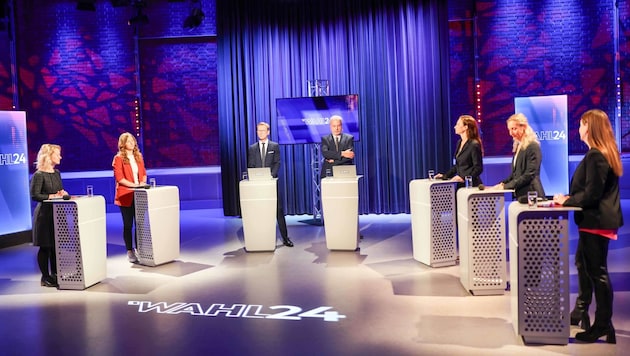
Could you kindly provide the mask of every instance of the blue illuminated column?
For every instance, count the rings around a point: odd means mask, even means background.
[[[26,133],[26,113],[17,111],[0,111],[0,215],[2,219],[0,226],[0,238],[4,235],[30,230],[32,226],[30,202],[28,160]]]
[[[554,95],[552,96],[543,96],[515,98],[515,113],[522,113],[527,117],[530,125],[536,133],[541,145],[542,159],[540,177],[546,195],[563,194],[568,194],[568,154],[567,95]]]

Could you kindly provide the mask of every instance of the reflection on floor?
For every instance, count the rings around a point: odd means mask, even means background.
[[[303,224],[304,216],[286,217],[295,248],[286,248],[279,243],[275,252],[246,253],[243,249],[242,227],[240,218],[227,218],[218,210],[186,210],[181,212],[181,256],[174,262],[155,267],[132,265],[126,262],[119,214],[107,214],[108,252],[107,279],[83,291],[67,291],[41,287],[35,262],[36,248],[25,245],[0,250],[0,341],[5,347],[0,354],[17,355],[307,355],[468,355],[623,354],[630,346],[630,256],[629,227],[622,228],[619,241],[611,243],[609,262],[615,293],[615,326],[617,330],[617,344],[580,344],[571,339],[570,345],[525,345],[513,332],[510,310],[510,291],[502,296],[472,296],[460,286],[458,266],[432,269],[412,259],[410,215],[360,216],[361,235],[360,250],[355,252],[332,252],[327,250],[323,227]],[[571,265],[571,305],[576,295],[575,269]],[[575,231],[572,231],[570,251],[575,251]],[[264,318],[263,314],[277,314],[276,318]],[[572,326],[571,336],[580,330]]]

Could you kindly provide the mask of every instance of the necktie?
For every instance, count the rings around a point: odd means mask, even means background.
[[[339,152],[339,136],[337,136],[336,135],[335,140],[336,151]]]
[[[265,143],[262,143],[261,155],[262,165],[264,168],[265,166],[265,160],[266,156]]]

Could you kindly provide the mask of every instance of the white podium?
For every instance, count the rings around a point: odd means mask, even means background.
[[[346,250],[355,251],[358,247],[359,234],[358,227],[358,180],[363,176],[357,175],[358,176],[345,178],[326,177],[321,180],[321,197],[327,248],[330,250]]]
[[[455,265],[457,261],[457,241],[455,193],[457,189],[457,182],[439,180],[417,179],[411,181],[409,186],[412,232],[413,258],[426,265],[433,267],[442,267]]]
[[[513,190],[479,190],[479,188],[461,188],[457,192],[458,228],[460,256],[460,280],[465,289],[474,295],[503,295],[507,286],[505,205],[505,194]]]
[[[511,306],[513,325],[516,334],[522,336],[525,343],[549,344],[568,345],[570,335],[569,282],[568,217],[569,211],[581,210],[580,208],[562,207],[540,207],[531,209],[525,204],[514,202],[508,208],[509,219]]]
[[[57,261],[57,278],[60,289],[83,290],[101,281],[106,278],[106,259],[107,255],[106,242],[105,200],[103,196],[82,197],[73,197],[69,200],[46,200],[47,203],[52,203],[53,211],[56,255]]]
[[[138,259],[140,264],[148,266],[155,266],[172,261],[179,257],[180,251],[180,209],[179,190],[177,186],[158,186],[150,189],[134,189],[134,197]]]
[[[267,251],[274,251],[276,247],[277,195],[277,178],[271,178],[267,180],[241,180],[239,184],[240,193],[241,213],[243,224],[243,229],[245,248],[246,252]]]

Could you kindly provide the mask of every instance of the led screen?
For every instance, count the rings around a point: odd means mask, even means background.
[[[353,135],[355,141],[359,141],[359,121],[358,98],[357,93],[347,95],[287,98],[276,98],[278,143],[283,144],[297,144],[320,143],[321,137],[330,134],[329,120],[332,115],[340,115],[343,120],[343,132]]]
[[[32,225],[29,186],[29,177],[26,132],[26,112],[8,111],[0,111],[0,214],[2,223],[0,223],[0,235],[4,235],[19,232],[30,230]]]

